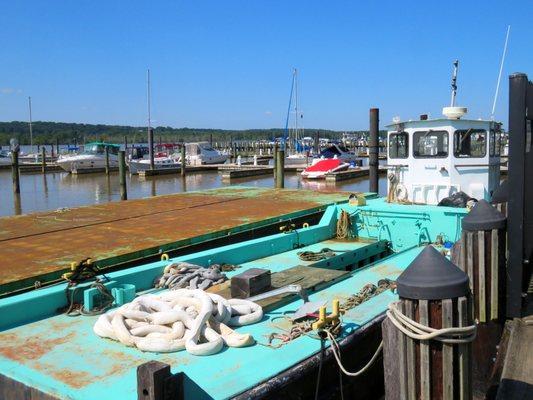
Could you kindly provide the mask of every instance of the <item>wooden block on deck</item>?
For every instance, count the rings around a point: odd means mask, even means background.
[[[345,271],[299,265],[271,275],[271,287],[264,291],[273,290],[291,284],[298,284],[304,289],[310,291],[315,291],[328,286],[343,279],[349,277],[349,272]],[[265,312],[279,307],[288,302],[293,300],[296,295],[292,294],[285,294],[258,301],[263,308]],[[208,292],[216,293],[226,298],[231,298],[230,280],[224,283],[208,289]]]

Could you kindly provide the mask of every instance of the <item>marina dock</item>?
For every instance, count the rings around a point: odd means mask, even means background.
[[[302,222],[312,222],[327,205],[348,200],[348,193],[320,193],[302,190],[274,190],[254,188],[233,187],[201,192],[193,192],[112,203],[4,218],[0,218],[0,256],[3,261],[0,267],[0,294],[35,286],[59,279],[72,262],[78,262],[90,256],[98,267],[125,265],[136,260],[159,258],[161,253],[175,250],[185,247],[189,249],[200,242],[223,243],[222,239],[239,234],[253,237],[262,229],[279,229],[278,225],[306,216]]]

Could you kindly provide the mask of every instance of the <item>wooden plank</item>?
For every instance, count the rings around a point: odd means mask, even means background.
[[[453,357],[453,345],[444,343],[442,348],[443,366],[443,399],[452,399],[454,391],[453,380],[453,372],[454,368]],[[453,303],[451,299],[446,299],[442,301],[442,328],[448,328],[453,327]]]
[[[461,234],[461,240],[460,253],[459,266],[465,273],[466,271],[466,257],[467,259],[466,253],[467,243],[467,239],[466,235],[467,235],[466,231],[463,230]]]
[[[497,229],[493,229],[491,232],[491,258],[490,262],[491,274],[490,291],[491,289],[490,319],[493,320],[498,319],[499,313],[499,299],[500,297],[498,292],[499,288],[499,233]]]
[[[531,325],[532,320],[530,320],[528,325],[527,317],[523,319],[513,319],[512,325],[500,383],[497,394],[497,399],[529,399],[533,398],[533,325]]]
[[[459,400],[468,400],[472,398],[471,379],[471,367],[470,346],[469,342],[464,344],[458,344],[459,380]],[[470,322],[470,311],[468,305],[468,301],[466,297],[460,297],[458,300],[458,325],[461,327],[468,326]]]
[[[480,322],[486,322],[486,298],[485,294],[486,290],[485,263],[485,232],[477,232],[478,250],[478,295],[478,317]]]
[[[397,330],[398,338],[398,343],[399,355],[398,359],[399,363],[399,379],[400,395],[401,399],[406,399],[408,387],[407,386],[407,377],[408,371],[407,367],[406,344],[406,335],[401,332],[402,331]],[[400,311],[405,315],[405,306],[404,302],[400,302],[399,307]]]
[[[415,345],[414,340],[406,336],[405,337],[406,342],[407,368],[407,382],[408,400],[416,400],[416,369],[415,362],[416,364],[415,353]],[[405,315],[409,318],[414,320],[414,302],[411,300],[404,300],[405,308]]]
[[[348,278],[350,275],[349,271],[335,270],[326,268],[312,267],[299,265],[282,271],[271,274],[271,283],[272,287],[264,291],[267,291],[286,286],[290,284],[297,284],[307,291],[317,291],[341,280]],[[257,303],[262,306],[263,310],[267,312],[291,301],[297,296],[293,294],[285,294],[258,301]],[[207,290],[209,292],[216,293],[226,298],[231,298],[230,280]]]
[[[385,318],[382,324],[383,352],[384,384],[385,382],[385,400],[398,400],[402,399],[402,392],[397,389],[400,387],[401,375],[398,366],[398,360],[403,351],[399,345],[399,338],[403,335],[394,325],[389,318]]]
[[[473,262],[473,232],[467,232],[466,241],[466,271],[465,271],[469,277],[469,282],[471,291],[473,292],[474,283]]]
[[[431,396],[430,373],[430,357],[429,340],[422,340],[419,342],[420,348],[420,400],[430,400]],[[420,324],[427,326],[429,325],[428,300],[419,300],[419,320]]]

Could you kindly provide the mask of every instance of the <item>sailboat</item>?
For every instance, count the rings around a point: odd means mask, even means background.
[[[289,144],[287,154],[285,161],[285,165],[306,167],[310,164],[309,154],[304,151],[304,147],[301,141],[303,139],[304,131],[298,124],[299,119],[303,119],[303,115],[299,109],[298,86],[298,71],[295,67],[293,71],[291,90],[285,128],[285,142]],[[293,128],[289,128],[289,122],[291,113],[294,113],[294,124]],[[291,110],[294,99],[294,109],[292,112]]]

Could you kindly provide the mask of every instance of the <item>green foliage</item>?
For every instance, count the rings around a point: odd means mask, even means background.
[[[122,143],[126,137],[129,143],[141,143],[147,141],[147,131],[145,127],[139,127],[95,124],[87,124],[37,121],[32,123],[33,138],[34,144],[53,144],[57,140],[62,144],[79,144],[92,141],[104,141]],[[212,134],[213,141],[226,142],[233,140],[270,140],[284,135],[284,129],[260,129],[238,130],[207,129],[193,128],[176,128],[159,126],[154,128],[154,137],[157,142],[160,137],[163,142],[196,141],[209,140]],[[0,145],[8,145],[10,138],[14,137],[18,139],[20,144],[30,144],[29,126],[27,122],[14,121],[12,122],[0,122]],[[305,129],[304,136],[315,137],[317,130],[320,136],[335,139],[342,138],[342,132],[320,129]],[[360,131],[363,136],[368,132]]]

